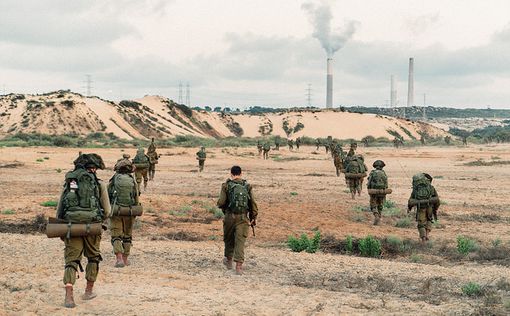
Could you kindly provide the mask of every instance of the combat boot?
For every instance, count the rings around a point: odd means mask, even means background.
[[[430,230],[428,229],[426,229],[425,234],[425,240],[428,241],[429,240],[429,236]]]
[[[237,276],[238,275],[242,275],[243,273],[243,269],[242,267],[243,263],[241,262],[236,262],[236,268],[235,268]]]
[[[233,268],[232,257],[224,257],[223,259],[223,263],[229,271],[230,270]]]
[[[380,217],[377,213],[375,216],[374,214],[374,220],[373,225],[377,226],[378,225],[380,224]]]
[[[85,292],[82,296],[82,299],[85,300],[90,300],[96,297],[97,296],[94,292],[93,294],[93,288],[94,282],[90,281],[87,280],[87,284],[86,287]]]
[[[123,258],[123,254],[121,253],[117,253],[116,256],[116,260],[117,260],[115,264],[116,269],[117,268],[121,268],[125,266],[124,260]]]
[[[122,256],[124,263],[125,266],[129,266],[130,264],[130,262],[128,260],[128,255],[124,254],[122,254]]]
[[[76,305],[74,301],[73,290],[73,285],[71,284],[66,284],[65,287],[65,299],[64,306],[67,308],[74,308]]]

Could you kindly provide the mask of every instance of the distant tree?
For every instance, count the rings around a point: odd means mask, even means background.
[[[216,112],[221,112],[221,107],[215,107],[213,111]]]
[[[208,112],[212,111],[211,107],[207,106],[204,107],[205,111],[209,111]]]
[[[222,110],[225,112],[231,112],[231,108],[230,107],[226,107]]]

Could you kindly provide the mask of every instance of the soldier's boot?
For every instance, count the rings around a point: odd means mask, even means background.
[[[340,173],[338,168],[337,167],[336,172],[337,177],[339,177]]]
[[[73,285],[69,283],[65,285],[65,297],[64,306],[67,308],[74,308],[76,305],[74,301],[73,290]]]
[[[235,268],[237,276],[238,275],[242,275],[243,273],[243,266],[242,268],[243,263],[241,262],[236,262],[236,268]]]
[[[128,260],[128,255],[124,254],[122,254],[123,261],[125,266],[129,266],[130,264],[130,262]]]
[[[426,228],[425,235],[425,240],[428,241],[429,239],[429,235],[431,230],[427,229]]]
[[[380,215],[378,214],[374,214],[374,220],[373,225],[377,225],[376,226],[380,224]]]
[[[123,258],[123,254],[119,252],[119,253],[116,254],[116,260],[115,267],[117,268],[121,268],[125,266],[125,263]]]
[[[232,257],[224,257],[223,259],[223,263],[226,267],[227,269],[231,270],[233,268]]]
[[[355,193],[357,193],[355,191],[351,191],[351,197],[354,201],[355,197]]]
[[[147,181],[144,181],[144,193],[146,191],[147,185]]]
[[[94,282],[90,281],[87,280],[86,288],[84,294],[82,295],[82,299],[85,300],[90,300],[96,297],[97,296],[93,291]]]

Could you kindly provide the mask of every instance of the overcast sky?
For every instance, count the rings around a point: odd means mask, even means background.
[[[158,94],[179,101],[179,81],[183,83],[183,97],[185,102],[186,84],[191,84],[191,106],[218,105],[244,108],[254,105],[287,107],[307,105],[306,89],[311,83],[312,105],[323,107],[325,103],[326,69],[326,53],[316,35],[316,23],[307,8],[330,8],[332,34],[343,34],[350,25],[354,33],[334,55],[334,105],[386,105],[390,95],[390,75],[394,74],[398,81],[398,98],[400,106],[407,103],[407,70],[409,57],[415,57],[415,103],[422,106],[424,93],[428,105],[470,107],[510,108],[510,0],[400,0],[314,1],[292,0],[46,0],[0,0],[0,92],[39,93],[62,89],[85,93],[85,75],[90,74],[93,81],[92,94],[111,100],[137,98],[149,94]]]

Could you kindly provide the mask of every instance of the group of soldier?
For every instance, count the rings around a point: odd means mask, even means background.
[[[68,229],[65,234],[60,235],[65,245],[64,253],[65,265],[63,281],[65,288],[64,306],[71,308],[75,306],[73,288],[79,268],[83,272],[81,261],[82,254],[88,259],[85,271],[86,287],[82,299],[87,301],[97,296],[93,291],[102,259],[100,250],[101,228],[105,229],[109,226],[113,250],[116,260],[114,266],[120,268],[130,265],[129,259],[132,243],[132,231],[135,217],[142,215],[142,207],[140,203],[141,185],[146,189],[148,181],[154,179],[156,165],[159,159],[153,139],[146,154],[143,148],[138,149],[132,161],[127,153],[114,164],[114,174],[107,185],[96,176],[97,169],[105,169],[105,164],[98,154],[81,154],[74,162],[75,169],[66,174],[64,186],[57,208],[57,220]],[[222,184],[217,204],[224,214],[223,226],[224,256],[223,263],[227,269],[235,269],[235,274],[243,275],[244,249],[250,226],[255,228],[258,212],[258,208],[253,193],[253,188],[242,176],[241,166],[233,166],[230,171],[230,178]],[[417,210],[416,217],[420,238],[424,242],[428,240],[430,231],[439,206],[439,198],[432,184],[432,177],[424,172],[413,176],[413,191],[408,202],[408,212],[415,206]],[[344,152],[340,143],[329,136],[325,145],[326,151],[331,152],[338,177],[343,171],[353,199],[360,194],[367,167],[361,154],[356,154],[357,144],[352,141],[348,154]],[[384,202],[387,194],[391,193],[384,168],[385,164],[382,160],[376,160],[368,178],[367,188],[370,196],[370,208],[374,216],[374,225],[379,225]],[[206,155],[205,148],[201,147],[196,156],[199,163],[199,172],[203,171]],[[267,142],[262,146],[258,142],[257,147],[267,160],[270,147]],[[93,225],[100,225],[99,229],[95,230]],[[295,144],[301,143],[299,137]],[[81,233],[75,227],[82,228]]]

